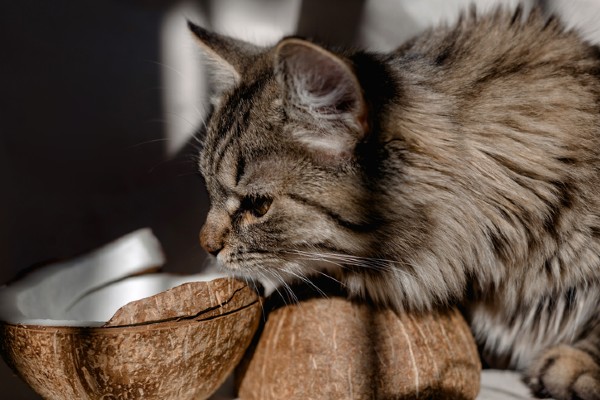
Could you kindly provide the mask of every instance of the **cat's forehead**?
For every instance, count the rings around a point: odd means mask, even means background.
[[[208,140],[218,140],[222,134],[232,131],[240,136],[250,128],[257,128],[277,117],[277,111],[283,106],[277,83],[271,75],[264,74],[256,79],[246,80],[228,90],[222,94],[208,122]]]
[[[209,121],[200,160],[201,170],[207,180],[214,180],[220,187],[236,188],[244,178],[259,175],[261,170],[268,170],[282,163],[276,159],[282,154],[286,153],[288,144],[281,132],[284,118],[281,100],[274,82],[268,76],[262,79],[245,83],[227,93],[221,102],[215,109]],[[268,175],[274,175],[277,169],[272,169]]]

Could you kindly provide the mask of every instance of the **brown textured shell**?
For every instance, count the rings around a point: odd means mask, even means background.
[[[92,328],[0,324],[0,350],[9,364],[34,390],[47,399],[200,399],[209,397],[220,385],[239,361],[250,342],[259,322],[261,310],[257,295],[243,283],[227,279],[219,279],[209,282],[193,282],[149,298],[130,303],[116,313],[109,326]]]
[[[129,303],[117,310],[113,316],[104,326],[134,325],[151,321],[165,321],[174,319],[195,318],[206,319],[238,310],[245,307],[251,302],[256,302],[257,296],[245,283],[235,279],[221,278],[206,282],[189,282],[147,298]]]
[[[253,355],[246,361],[238,381],[240,398],[244,400],[295,399],[420,399],[433,398],[473,400],[478,393],[481,367],[476,346],[467,324],[457,310],[421,315],[397,314],[390,310],[381,310],[365,304],[357,304],[340,297],[310,299],[310,300],[276,309],[270,313]]]

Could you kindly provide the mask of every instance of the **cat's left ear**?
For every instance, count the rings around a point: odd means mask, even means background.
[[[368,130],[367,107],[359,81],[349,62],[341,57],[313,43],[297,38],[282,39],[275,49],[275,71],[284,91],[284,101],[289,112],[308,113],[322,129],[312,129],[295,132],[296,138],[312,149],[334,157],[351,155],[357,143],[365,137]]]
[[[213,62],[215,75],[219,82],[215,82],[220,86],[228,86],[239,82],[247,69],[255,63],[258,56],[264,49],[244,41],[239,40],[207,30],[189,21],[188,22],[188,27],[191,32],[209,60]]]

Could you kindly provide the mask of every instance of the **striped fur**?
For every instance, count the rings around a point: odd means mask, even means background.
[[[235,53],[230,50],[233,41],[192,26],[201,43],[227,68],[236,70],[240,80],[224,93],[209,121],[199,164],[211,198],[211,208],[200,241],[226,268],[241,274],[283,282],[324,274],[343,283],[352,295],[366,297],[397,309],[426,310],[451,304],[462,303],[487,362],[522,370],[537,395],[551,395],[558,399],[600,399],[600,51],[535,10],[523,18],[520,9],[514,14],[501,11],[486,16],[466,15],[455,26],[432,29],[387,55],[358,51],[334,52],[297,38],[286,38],[271,49],[237,45]]]

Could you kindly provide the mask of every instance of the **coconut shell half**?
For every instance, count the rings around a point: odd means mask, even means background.
[[[0,351],[10,366],[41,396],[48,399],[207,399],[222,383],[239,361],[250,342],[260,319],[261,308],[256,294],[241,282],[225,279],[215,281],[190,283],[122,308],[108,325],[118,325],[101,327],[73,327],[0,324]],[[180,305],[175,294],[180,295],[185,306]]]
[[[204,399],[214,393],[238,363],[249,344],[258,326],[262,309],[258,295],[243,282],[234,279],[195,275],[181,276],[160,273],[145,274],[164,261],[158,243],[149,230],[139,230],[87,255],[38,270],[0,289],[0,353],[17,374],[45,399]]]
[[[270,313],[254,350],[241,365],[237,373],[240,400],[317,399],[457,399],[463,400],[475,399],[479,390],[481,364],[473,337],[461,314],[455,309],[422,314],[400,313],[363,303],[353,302],[342,296],[318,297],[304,299],[299,295],[300,303],[275,307]]]

